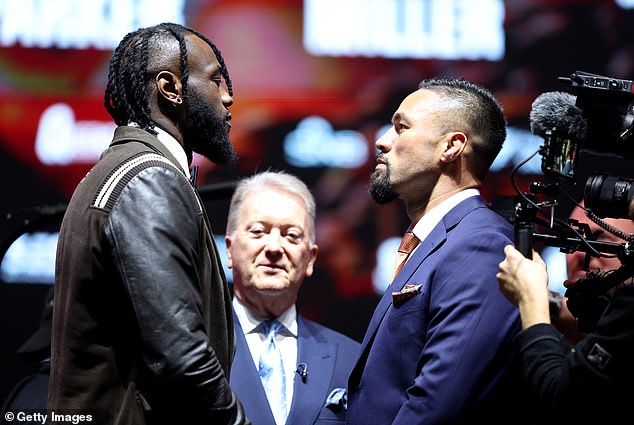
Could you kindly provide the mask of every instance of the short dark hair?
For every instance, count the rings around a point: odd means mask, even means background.
[[[104,97],[104,104],[107,110],[117,125],[126,125],[130,122],[134,122],[147,131],[156,134],[150,115],[148,87],[155,77],[148,69],[148,65],[154,55],[159,55],[164,53],[161,47],[171,40],[177,40],[180,50],[180,68],[183,91],[186,91],[189,72],[187,57],[187,46],[185,40],[186,35],[193,34],[206,42],[213,50],[219,63],[222,75],[226,82],[229,94],[233,94],[231,79],[219,49],[205,36],[193,29],[174,23],[162,23],[157,25],[145,28],[141,28],[126,35],[114,51],[109,64],[108,80]]]
[[[486,173],[497,156],[501,149],[506,137],[506,127],[507,123],[502,106],[492,93],[484,87],[473,82],[460,78],[433,77],[419,82],[419,89],[426,89],[441,93],[448,98],[455,101],[458,105],[460,116],[468,127],[475,142],[472,146],[479,160],[473,171],[482,176]]]

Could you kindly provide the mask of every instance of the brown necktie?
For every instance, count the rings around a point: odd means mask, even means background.
[[[409,255],[414,249],[420,241],[417,236],[416,237],[410,229],[404,235],[397,252],[396,257],[395,264],[396,268],[393,276],[395,277],[399,272],[405,263]]]

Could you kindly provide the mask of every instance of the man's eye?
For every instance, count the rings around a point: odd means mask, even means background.
[[[290,232],[285,236],[292,242],[297,243],[301,241],[303,237],[304,236],[300,233]]]
[[[408,125],[402,123],[398,123],[397,125],[397,129],[400,131],[405,130],[403,129],[407,129],[409,128]]]

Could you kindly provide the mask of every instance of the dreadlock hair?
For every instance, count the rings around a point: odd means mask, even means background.
[[[220,51],[208,38],[195,30],[175,23],[162,23],[157,25],[145,28],[141,28],[126,35],[114,51],[109,64],[108,80],[104,97],[104,105],[116,124],[120,126],[133,122],[137,124],[143,129],[153,134],[157,134],[150,118],[150,110],[148,89],[153,82],[156,74],[152,69],[148,69],[148,64],[152,62],[150,56],[159,55],[174,39],[178,42],[180,51],[180,68],[183,91],[187,92],[187,82],[189,73],[185,35],[193,34],[206,42],[213,50],[219,63],[222,75],[226,83],[229,94],[233,95],[231,79]]]

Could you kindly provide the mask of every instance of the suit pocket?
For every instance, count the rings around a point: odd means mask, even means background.
[[[392,340],[395,344],[402,343],[411,343],[414,341],[421,341],[425,332],[427,325],[426,321],[427,317],[426,298],[425,293],[421,292],[416,294],[389,308],[384,319],[384,331],[388,332],[387,340]]]
[[[346,410],[342,409],[332,410],[327,407],[323,407],[320,412],[318,417],[314,424],[316,425],[321,424],[344,424],[345,420]]]

